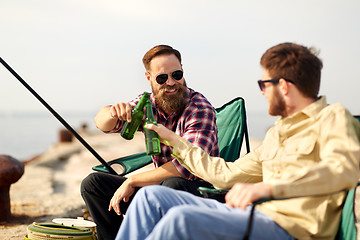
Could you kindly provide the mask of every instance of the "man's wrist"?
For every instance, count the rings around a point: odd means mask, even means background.
[[[136,188],[134,179],[131,175],[131,177],[127,178],[125,182],[124,183],[129,186],[134,188],[135,186]]]
[[[268,184],[261,182],[256,184],[257,185],[259,185],[260,189],[258,190],[262,189],[261,192],[262,192],[262,196],[261,197],[267,198],[271,198],[272,196],[272,186]]]
[[[181,137],[176,134],[172,134],[174,135],[171,135],[171,139],[169,139],[169,141],[167,142],[169,142],[171,146],[175,146],[175,144],[179,141]]]

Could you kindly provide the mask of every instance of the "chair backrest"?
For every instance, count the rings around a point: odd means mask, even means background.
[[[246,147],[248,153],[250,149],[248,131],[246,117],[245,105],[245,101],[242,97],[238,97],[225,104],[221,107],[215,109],[217,118],[216,122],[218,130],[219,147],[220,151],[220,156],[227,161],[234,161],[239,158],[242,144],[245,139]]]
[[[357,239],[357,230],[355,224],[355,211],[354,206],[355,198],[356,194],[355,193],[356,187],[348,192],[344,205],[342,212],[340,225],[336,238],[338,240],[348,240]],[[359,121],[360,121],[360,115],[354,115],[355,118]],[[358,183],[359,187],[360,183]]]
[[[344,205],[341,216],[341,220],[340,224],[339,229],[336,236],[336,240],[350,240],[357,239],[357,232],[355,224],[354,208],[355,194],[355,189],[350,190],[347,195]]]
[[[359,122],[360,120],[360,115],[354,115],[354,119],[355,117]]]

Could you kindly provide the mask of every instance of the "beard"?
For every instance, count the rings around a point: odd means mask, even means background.
[[[278,89],[274,87],[271,101],[269,101],[269,108],[268,113],[272,116],[286,116],[284,115],[286,112],[286,105],[284,100]]]
[[[156,90],[154,86],[152,84],[152,90],[154,94],[155,101],[158,107],[168,114],[175,113],[176,115],[182,112],[186,106],[185,99],[188,93],[187,92],[188,88],[184,79],[184,85],[177,84],[173,86],[165,86],[161,88]],[[167,95],[165,91],[173,90],[177,90],[176,94],[171,95]]]

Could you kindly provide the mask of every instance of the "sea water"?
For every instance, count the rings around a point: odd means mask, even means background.
[[[21,161],[24,161],[43,153],[51,146],[59,141],[59,134],[60,130],[67,129],[49,112],[0,112],[0,154],[4,154],[9,155]],[[76,130],[80,129],[83,124],[87,125],[89,130],[95,129],[94,122],[93,120],[96,113],[86,112],[78,113],[80,112],[68,112],[62,115],[62,117],[72,128]]]
[[[42,112],[0,112],[0,154],[10,155],[15,158],[21,161],[24,161],[43,153],[51,146],[59,141],[59,131],[66,128],[49,112],[44,111]],[[250,137],[261,140],[263,139],[268,128],[273,125],[276,118],[270,116],[265,112],[255,112],[247,111],[247,117],[248,129]],[[76,130],[80,129],[81,125],[86,124],[90,131],[99,131],[95,128],[93,120],[97,112],[67,112],[61,114],[63,118],[70,126]]]

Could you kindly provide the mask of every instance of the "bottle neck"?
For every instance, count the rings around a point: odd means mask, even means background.
[[[153,109],[152,110],[152,105],[150,100],[149,99],[146,103],[146,118],[150,120],[154,120]]]
[[[149,99],[149,93],[145,92],[144,93],[141,98],[137,105],[135,106],[134,110],[141,111],[143,111],[144,107],[146,103]]]

